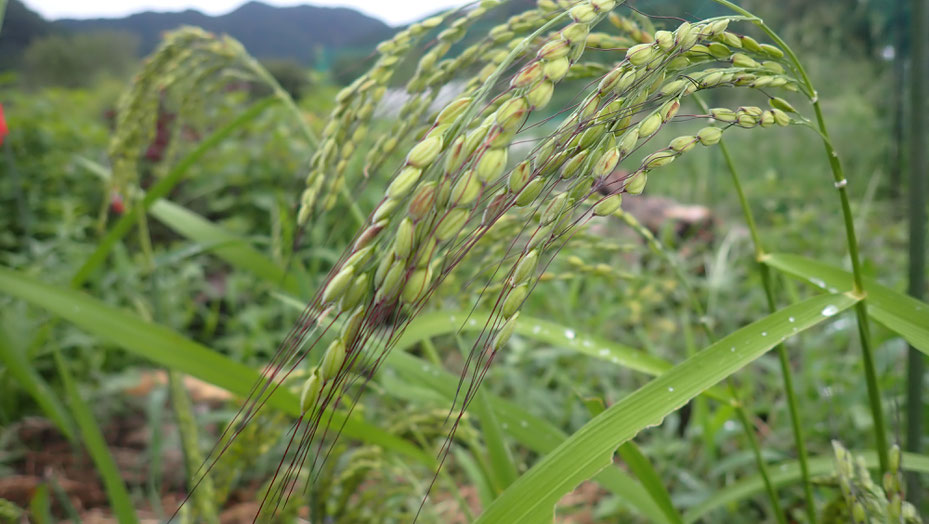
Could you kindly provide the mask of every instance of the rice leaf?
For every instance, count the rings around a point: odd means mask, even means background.
[[[901,336],[910,344],[929,356],[929,304],[887,287],[872,279],[865,279],[864,284],[867,295],[866,302],[870,316],[882,325]],[[795,255],[785,254],[772,254],[765,257],[764,263],[785,273],[806,281],[819,288],[833,290],[847,290],[852,288],[852,278],[851,273],[818,261]]]
[[[144,320],[135,314],[107,305],[84,293],[47,284],[23,273],[0,267],[0,291],[27,301],[67,320],[87,332],[161,365],[196,377],[241,396],[248,395],[251,387],[260,379],[257,371],[218,354],[164,326]],[[333,415],[333,424],[345,424],[343,432],[346,436],[394,450],[431,465],[433,459],[411,444],[376,427],[336,411]],[[300,416],[298,397],[282,387],[268,398],[268,405],[294,416]]]
[[[858,299],[842,294],[819,295],[780,310],[728,335],[670,370],[623,399],[589,422],[552,452],[544,457],[502,494],[481,516],[477,522],[539,523],[552,521],[554,506],[562,496],[609,465],[616,448],[646,428],[660,424],[667,415],[675,411],[703,391],[730,376],[787,338],[831,318],[835,314],[854,305]]]

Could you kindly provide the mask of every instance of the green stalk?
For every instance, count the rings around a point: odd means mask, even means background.
[[[645,239],[652,251],[661,256],[674,271],[676,276],[681,282],[694,310],[697,314],[704,332],[711,343],[715,342],[717,338],[707,319],[705,309],[685,273],[677,262],[664,248],[659,240],[630,214],[619,209],[613,214],[621,219],[637,233]],[[730,395],[730,403],[736,411],[761,476],[776,519],[779,524],[787,524],[786,518],[766,464],[750,417],[731,378],[727,382]]]
[[[0,29],[2,29],[3,22],[7,6],[7,0],[0,0]]]
[[[187,479],[194,479],[197,471],[204,462],[198,443],[198,433],[191,402],[183,382],[183,375],[175,370],[169,370],[169,382],[171,403],[174,410],[187,472]],[[214,503],[215,493],[211,475],[204,475],[192,495],[199,514],[198,518],[204,522],[213,523],[219,523],[219,518]]]
[[[909,277],[908,292],[912,297],[921,298],[926,290],[926,204],[927,178],[929,174],[929,159],[926,152],[927,138],[924,117],[926,109],[925,97],[927,48],[929,44],[926,0],[912,0],[912,77],[910,90],[911,110],[909,204]],[[910,346],[908,351],[906,417],[907,421],[906,450],[919,453],[923,430],[923,382],[925,374],[926,358],[915,348]],[[918,475],[908,474],[910,501],[919,508],[921,489]]]
[[[809,470],[808,455],[798,409],[789,356],[785,346],[782,342],[776,348],[778,354],[794,439],[797,452],[806,503],[806,513],[810,523],[815,524],[817,520],[813,493]],[[720,140],[718,145],[731,176],[745,220],[749,228],[757,263],[760,273],[769,311],[776,311],[770,268],[761,262],[765,253],[754,217],[744,192],[735,164],[724,140]],[[702,98],[694,97],[704,112],[708,112],[708,108]]]
[[[891,103],[892,107],[891,132],[892,138],[889,159],[889,187],[887,193],[893,200],[900,200],[903,176],[905,148],[904,128],[905,124],[904,116],[906,95],[905,74],[907,38],[906,31],[896,31],[896,37],[893,44],[895,52],[892,71],[893,77],[892,98]],[[900,26],[906,24],[906,8],[907,0],[894,0],[894,8],[893,25]]]
[[[853,293],[862,299],[855,306],[865,374],[874,427],[876,448],[882,474],[888,472],[888,449],[885,424],[871,342],[862,272],[854,223],[847,191],[847,180],[835,149],[830,138],[815,88],[794,51],[771,29],[758,17],[727,0],[712,0],[748,18],[766,34],[782,49],[798,74],[813,107],[816,117],[816,123],[827,156],[841,204],[850,259],[852,267],[854,287]]]

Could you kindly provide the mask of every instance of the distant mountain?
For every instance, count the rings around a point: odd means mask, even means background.
[[[7,6],[0,35],[0,70],[19,66],[23,53],[33,39],[51,34],[54,30],[53,24],[45,20],[38,14],[30,10],[18,0],[11,0]]]
[[[195,25],[212,32],[228,34],[243,43],[250,53],[259,58],[293,59],[303,63],[311,63],[319,51],[326,52],[356,47],[372,48],[373,44],[393,34],[393,29],[383,22],[348,8],[333,8],[305,5],[290,7],[274,7],[258,2],[250,2],[229,13],[218,16],[209,16],[195,10],[176,12],[143,12],[122,18],[102,19],[65,19],[54,22],[56,27],[72,31],[93,31],[102,29],[124,31],[137,35],[140,40],[140,53],[149,54],[160,41],[162,33],[182,25]]]

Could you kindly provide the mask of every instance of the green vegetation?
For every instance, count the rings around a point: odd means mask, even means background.
[[[929,508],[912,488],[929,474],[926,437],[913,429],[929,414],[919,365],[929,354],[929,304],[925,303],[925,209],[912,212],[909,227],[900,210],[927,202],[892,189],[893,157],[908,146],[895,142],[892,64],[883,47],[900,41],[895,2],[696,2],[587,0],[579,2],[476,3],[385,34],[376,24],[312,56],[269,55],[246,40],[183,26],[150,45],[150,34],[129,26],[74,33],[32,17],[14,0],[0,32],[0,51],[11,50],[10,17],[33,20],[34,36],[17,38],[22,60],[7,60],[0,93],[8,131],[0,150],[0,519],[88,519],[96,511],[119,520],[311,522],[592,522],[922,522]],[[923,187],[919,144],[911,146],[914,188]],[[277,36],[310,52],[298,34],[283,30]],[[137,36],[149,57],[139,66],[131,42]],[[239,10],[287,16],[253,3]],[[330,31],[348,23],[331,17]]]

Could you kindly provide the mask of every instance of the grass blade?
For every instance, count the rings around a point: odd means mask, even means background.
[[[521,315],[514,332],[528,338],[566,348],[637,371],[654,376],[662,373],[671,367],[670,363],[637,349],[600,338],[580,335],[569,328],[541,319]],[[459,329],[464,332],[482,330],[490,317],[489,313],[477,312],[473,313],[436,311],[421,314],[409,324],[398,344],[402,346],[417,341],[439,335],[453,333]],[[449,330],[453,326],[454,331]]]
[[[929,304],[888,288],[871,279],[864,279],[868,295],[867,303],[869,315],[887,328],[903,337],[906,341],[929,356]],[[831,290],[846,290],[852,288],[852,275],[848,272],[821,262],[795,255],[781,254],[773,254],[764,257],[764,263],[783,272],[806,281],[819,288]]]
[[[55,349],[54,355],[58,371],[64,384],[68,403],[71,407],[84,443],[103,481],[112,509],[118,520],[122,524],[138,523],[138,519],[126,488],[115,462],[107,447],[106,443],[89,407],[83,400],[71,374],[59,351]]]
[[[670,522],[677,524],[682,522],[681,516],[673,506],[669,493],[649,461],[634,442],[630,440],[621,445],[618,449],[619,454],[652,498],[665,514]]]
[[[176,232],[191,240],[204,245],[214,245],[209,251],[238,268],[251,272],[267,282],[291,293],[298,294],[299,288],[293,272],[288,273],[261,253],[248,245],[247,241],[231,233],[199,215],[169,201],[161,199],[154,203],[150,210],[150,214]]]
[[[258,372],[208,349],[161,325],[149,322],[129,312],[109,306],[90,296],[75,290],[62,288],[41,282],[23,273],[0,267],[0,291],[27,301],[69,321],[85,331],[168,368],[194,376],[241,396],[248,395],[251,387],[260,378]],[[344,426],[343,435],[400,452],[428,464],[433,464],[433,459],[411,444],[376,427],[350,416]],[[294,416],[300,416],[299,399],[287,389],[279,388],[268,400],[268,405]],[[347,418],[342,412],[335,412],[332,420],[334,425],[340,425]]]
[[[760,476],[754,475],[722,488],[713,495],[684,513],[684,523],[691,524],[705,518],[708,513],[716,509],[724,507],[762,492],[764,488],[763,482]],[[790,485],[801,481],[801,470],[798,462],[792,461],[772,466],[771,480],[777,487]],[[904,452],[901,466],[903,470],[925,474],[929,474],[929,456]],[[814,476],[821,476],[828,475],[834,471],[834,459],[832,455],[811,458],[809,462],[810,474]],[[869,468],[877,470],[879,463],[876,453],[872,451],[854,452],[855,457],[861,456]]]
[[[486,447],[495,489],[497,493],[501,492],[518,478],[518,473],[512,456],[509,450],[498,418],[487,398],[486,391],[480,391],[471,409],[481,422],[481,433]]]
[[[854,305],[858,300],[846,295],[821,295],[782,309],[727,336],[637,390],[588,423],[535,465],[505,492],[481,516],[477,522],[539,523],[551,521],[553,507],[563,495],[610,464],[616,448],[645,428],[660,424],[664,417],[678,409],[703,391],[730,376],[786,338],[820,323],[835,314]]]
[[[544,454],[550,452],[567,439],[568,435],[544,419],[534,416],[518,405],[484,391],[487,400],[497,417],[507,423],[501,426],[507,435],[530,450],[540,454]],[[447,372],[405,352],[399,346],[400,351],[393,351],[388,355],[386,366],[394,371],[408,383],[422,385],[439,393],[450,403],[455,395],[457,377]],[[601,471],[595,478],[598,483],[618,496],[632,509],[645,517],[651,522],[663,524],[671,523],[638,481],[618,468],[612,467]]]
[[[70,441],[74,441],[75,437],[73,422],[66,409],[57,396],[48,385],[35,371],[22,352],[13,348],[7,336],[0,334],[0,360],[21,385],[35,400],[39,406],[46,415]]]
[[[47,484],[42,483],[38,485],[35,489],[29,504],[31,519],[37,524],[52,524],[50,491]]]

